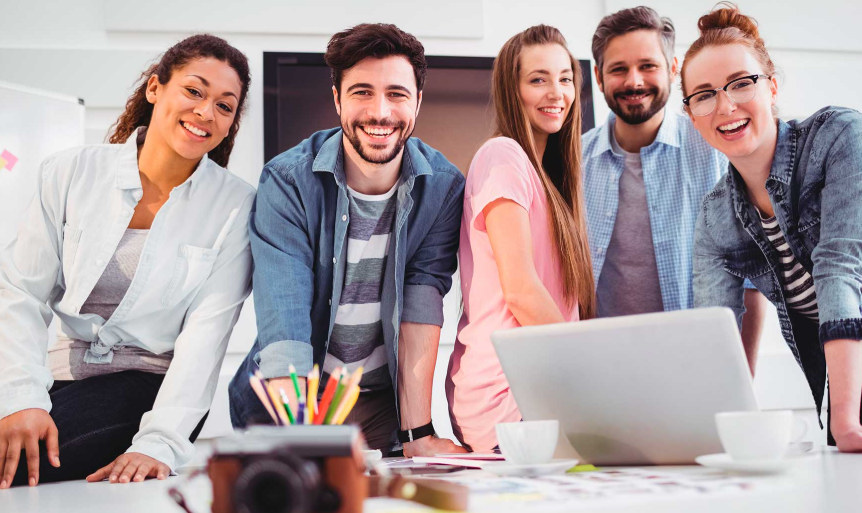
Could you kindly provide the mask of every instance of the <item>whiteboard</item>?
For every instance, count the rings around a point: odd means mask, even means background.
[[[4,247],[14,236],[25,209],[35,194],[39,165],[49,155],[68,148],[82,145],[84,141],[84,129],[85,109],[83,101],[74,97],[47,92],[0,81],[0,160],[3,155],[13,156],[14,166],[7,163],[0,170],[0,248]]]

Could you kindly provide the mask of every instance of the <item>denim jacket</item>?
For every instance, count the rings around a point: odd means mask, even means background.
[[[748,279],[777,307],[783,336],[806,375],[819,412],[823,395],[826,366],[822,344],[835,339],[862,339],[862,170],[862,114],[854,110],[837,107],[826,107],[804,121],[779,122],[776,148],[766,188],[780,226],[796,259],[813,276],[819,309],[819,326],[788,309],[785,302],[779,256],[762,229],[757,210],[750,201],[742,178],[731,164],[729,172],[704,199],[696,228],[693,270],[694,276],[695,307],[724,306],[734,309],[739,323],[744,312],[742,280]]]
[[[337,312],[345,274],[349,201],[343,162],[342,129],[319,131],[298,145],[276,157],[264,167],[249,222],[249,233],[255,266],[253,281],[258,336],[230,386],[231,413],[235,424],[244,425],[253,408],[247,401],[259,401],[248,385],[248,373],[258,366],[265,378],[288,376],[288,366],[293,363],[299,376],[306,376],[315,362],[322,367]],[[397,209],[382,286],[381,317],[391,379],[397,395],[398,341],[400,322],[443,325],[443,297],[450,288],[457,261],[465,179],[458,169],[440,153],[413,137],[405,145],[397,195]]]

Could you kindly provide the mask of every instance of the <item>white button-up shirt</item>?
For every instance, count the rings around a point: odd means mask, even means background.
[[[54,312],[59,318],[61,332],[70,338],[92,343],[84,359],[87,363],[109,365],[116,345],[136,346],[159,354],[173,350],[174,355],[152,410],[146,413],[128,451],[143,453],[175,469],[190,460],[194,449],[188,438],[210,406],[230,334],[251,289],[252,260],[247,229],[255,189],[204,156],[191,177],[173,190],[155,217],[131,285],[113,315],[106,320],[97,315],[79,313],[115,251],[143,194],[137,161],[137,132],[125,144],[88,146],[64,151],[47,158],[40,168],[37,192],[15,237],[0,253],[0,418],[27,408],[52,409],[48,391],[54,380],[45,365],[49,324]]]

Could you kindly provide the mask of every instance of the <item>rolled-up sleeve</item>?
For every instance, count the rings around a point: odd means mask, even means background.
[[[59,163],[50,157],[39,168],[36,193],[27,209],[14,239],[0,251],[0,419],[27,408],[38,408],[50,411],[51,403],[48,391],[54,380],[45,365],[48,338],[48,330],[53,314],[47,304],[60,289],[59,285],[62,254],[64,208],[61,188],[56,177]]]
[[[402,322],[408,322],[443,326],[443,297],[451,287],[453,274],[457,268],[457,256],[464,197],[464,179],[459,174],[453,182],[440,209],[439,214],[433,225],[417,250],[406,265]]]
[[[838,339],[862,340],[862,205],[859,200],[862,195],[862,115],[857,112],[845,112],[830,119],[827,123],[844,125],[837,137],[830,137],[829,148],[824,157],[823,163],[825,174],[824,186],[821,192],[821,213],[820,240],[812,253],[813,269],[812,275],[817,295],[820,325],[819,335],[821,344]]]
[[[288,173],[266,166],[262,173],[254,206],[249,223],[249,233],[255,265],[254,274],[255,310],[260,351],[254,358],[265,378],[289,376],[289,365],[294,364],[298,375],[305,376],[311,371],[313,363],[311,312],[314,289],[313,261],[314,257],[307,226],[305,209],[295,183]]]
[[[248,234],[248,219],[254,195],[249,195],[236,212],[211,273],[187,310],[185,323],[176,341],[173,359],[158,393],[152,410],[143,415],[139,430],[127,452],[138,452],[159,460],[174,469],[188,462],[195,451],[189,437],[211,405],[217,384],[220,370],[231,334],[245,300],[251,292],[252,259]]]

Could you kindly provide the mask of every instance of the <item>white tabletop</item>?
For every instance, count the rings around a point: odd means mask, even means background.
[[[597,511],[663,512],[733,512],[738,513],[772,511],[818,513],[862,512],[862,455],[842,454],[825,447],[821,455],[811,457],[782,475],[745,477],[755,485],[750,491],[729,495],[719,495],[649,498],[633,503],[620,504],[614,501],[595,501],[585,505],[584,510]],[[142,483],[124,484],[70,482],[40,485],[34,488],[22,487],[0,491],[0,513],[22,512],[95,512],[106,511],[132,513],[180,512],[181,510],[167,495],[168,488],[182,483],[183,477],[172,477],[165,481],[150,480]],[[366,513],[402,513],[426,509],[407,502],[385,499],[368,499],[365,508]],[[196,512],[206,512],[207,480],[202,479],[187,487]],[[670,471],[688,475],[716,471],[695,466],[691,467],[652,467],[658,471]],[[500,504],[499,511],[524,511],[523,507],[510,502]]]

